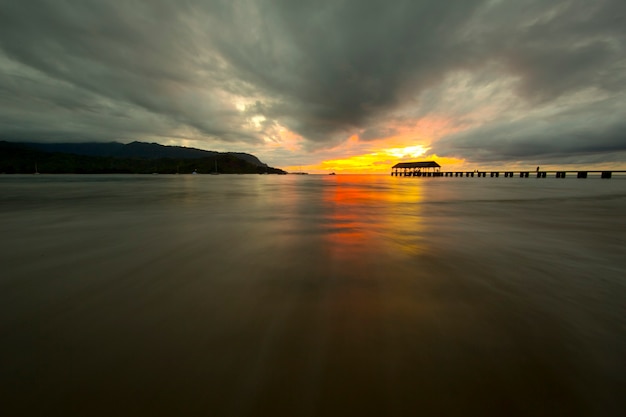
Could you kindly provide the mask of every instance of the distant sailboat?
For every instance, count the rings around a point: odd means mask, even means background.
[[[38,172],[38,167],[36,162],[35,165],[35,170],[34,174],[37,175],[41,174]]]
[[[219,173],[217,167],[217,160],[215,160],[215,168],[214,172],[211,172],[211,175],[219,175]]]

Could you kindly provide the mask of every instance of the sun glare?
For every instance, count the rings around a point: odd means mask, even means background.
[[[402,148],[394,148],[384,149],[380,152],[398,158],[415,158],[420,156],[426,153],[429,148],[419,145],[415,146],[410,146]]]
[[[261,115],[256,115],[258,116],[253,116],[251,119],[252,124],[257,128],[260,128],[262,125],[262,121],[263,123],[266,119],[265,117]]]

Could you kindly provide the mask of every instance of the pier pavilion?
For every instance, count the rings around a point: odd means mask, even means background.
[[[440,176],[440,170],[441,166],[437,163],[433,161],[423,161],[419,162],[405,162],[396,164],[392,168],[392,176]]]

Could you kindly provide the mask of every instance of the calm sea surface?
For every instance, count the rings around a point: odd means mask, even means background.
[[[620,416],[626,413],[626,179],[408,178],[361,176],[156,175],[152,176],[16,176],[0,175],[0,414],[14,416],[429,416]]]

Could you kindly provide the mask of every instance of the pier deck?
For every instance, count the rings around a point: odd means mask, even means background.
[[[574,175],[578,178],[588,178],[590,174],[599,174],[599,178],[607,179],[612,178],[614,173],[626,173],[626,170],[562,170],[516,171],[489,170],[483,171],[434,171],[408,170],[401,170],[395,169],[391,174],[392,176],[413,177],[493,177],[499,178],[501,175],[506,178],[511,178],[515,177],[522,178],[527,178],[531,177],[540,178],[547,178],[548,174],[552,174],[557,178],[565,178],[570,174]]]

